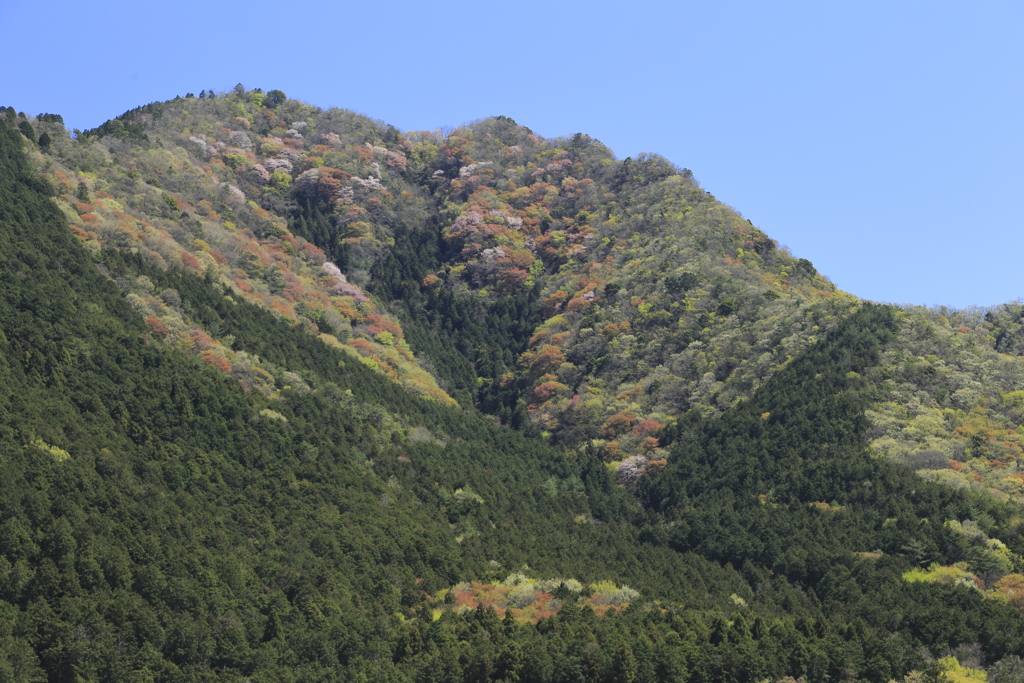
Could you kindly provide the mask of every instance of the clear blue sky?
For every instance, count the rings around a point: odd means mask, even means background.
[[[405,129],[431,129],[504,113],[548,138],[582,131],[604,141],[620,158],[653,151],[693,171],[703,186],[845,289],[864,298],[902,303],[990,305],[1024,296],[1024,2],[1009,1],[711,2],[464,2],[210,2],[142,3],[119,0],[85,5],[58,0],[42,5],[21,0],[0,2],[0,38],[8,64],[0,75],[0,103],[31,114],[60,113],[69,127],[89,128],[138,105],[205,89],[274,88],[318,106],[350,108]]]

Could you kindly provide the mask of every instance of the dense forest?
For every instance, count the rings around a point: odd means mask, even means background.
[[[91,131],[68,133],[59,115],[0,113],[0,681],[333,681],[770,682],[1024,681],[1024,473],[1024,368],[1020,303],[983,311],[905,309],[858,302],[700,187],[690,172],[652,154],[622,161],[586,134],[549,141],[503,116],[447,132],[405,132],[344,110],[323,111],[284,95],[239,87],[142,106]]]

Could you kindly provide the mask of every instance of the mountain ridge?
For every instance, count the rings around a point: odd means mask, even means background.
[[[978,492],[930,483],[891,462],[916,458],[960,477],[1013,466],[1018,310],[1006,306],[988,317],[926,316],[852,301],[657,156],[620,163],[583,135],[554,144],[499,116],[442,139],[407,135],[342,112],[323,112],[276,94],[244,91],[154,105],[73,141],[55,118],[2,116],[5,276],[2,352],[5,469],[0,569],[5,675],[13,680],[352,679],[397,680],[771,680],[792,677],[886,681],[928,666],[988,668],[993,682],[1020,663],[1024,625],[1014,599],[1024,548],[1019,510],[978,481]],[[576,588],[620,608],[597,619]],[[216,128],[202,107],[235,114]],[[464,604],[470,581],[479,607]],[[346,279],[322,267],[332,257]]]

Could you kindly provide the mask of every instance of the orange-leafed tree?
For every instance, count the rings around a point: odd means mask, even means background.
[[[530,373],[532,377],[538,377],[558,368],[566,359],[562,350],[556,346],[549,344],[542,347],[536,354],[530,364]]]
[[[619,412],[606,419],[600,428],[599,433],[602,438],[613,438],[630,430],[631,427],[636,418],[635,414]]]

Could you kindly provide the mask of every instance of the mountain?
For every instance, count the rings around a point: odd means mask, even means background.
[[[990,681],[1017,681],[1024,644],[1024,558],[1017,471],[1021,422],[1020,305],[984,311],[906,310],[858,302],[698,186],[691,173],[651,154],[621,161],[586,135],[548,141],[502,116],[443,133],[405,133],[366,118],[240,87],[231,92],[154,102],[71,138],[58,115],[0,115],[0,378],[0,507],[0,670],[8,680],[316,680],[761,681],[803,676],[809,681],[968,676],[987,667]]]

